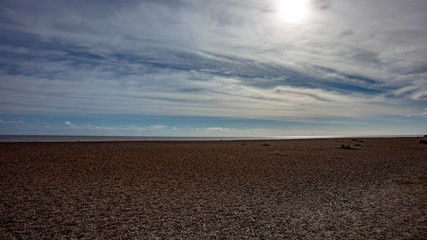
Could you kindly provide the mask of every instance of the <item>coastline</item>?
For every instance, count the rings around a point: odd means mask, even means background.
[[[418,144],[419,138],[398,137],[394,138],[369,138],[357,139],[347,138],[270,140],[196,141],[69,142],[0,143],[0,161],[2,165],[0,172],[1,205],[0,238],[235,238],[349,238],[401,238],[422,239],[427,233],[425,200],[427,144]],[[343,145],[351,147],[344,150]]]
[[[338,136],[334,135],[328,136],[275,136],[253,137],[198,137],[166,136],[95,136],[51,135],[0,135],[0,143],[3,142],[131,142],[136,141],[140,142],[149,141],[222,141],[257,140],[287,140],[310,139],[331,139],[354,138],[399,138],[403,137],[406,138],[421,137],[424,135],[420,134],[421,135],[373,135],[367,136],[363,135],[347,136]]]

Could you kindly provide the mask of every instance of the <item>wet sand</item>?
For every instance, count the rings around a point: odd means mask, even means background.
[[[418,143],[421,138],[367,139],[339,139],[197,142],[86,142],[64,143],[0,143],[0,239],[82,238],[191,239],[337,239],[424,239],[427,235],[426,207],[427,193],[427,144]]]

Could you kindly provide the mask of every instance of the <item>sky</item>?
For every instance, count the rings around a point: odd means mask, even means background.
[[[145,136],[267,136],[414,135],[427,134],[427,0],[421,0],[221,0],[94,0],[90,1],[42,0],[1,0],[0,5],[0,134]]]

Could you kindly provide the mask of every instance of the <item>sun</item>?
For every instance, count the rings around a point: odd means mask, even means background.
[[[290,23],[294,23],[294,24],[302,22],[307,16],[309,12],[308,0],[280,0],[279,3],[279,8],[278,13],[281,19],[286,22]]]

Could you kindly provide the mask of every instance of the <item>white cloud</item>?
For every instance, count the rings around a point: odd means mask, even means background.
[[[399,95],[410,92],[412,92],[418,88],[415,86],[408,86],[406,87],[405,87],[398,89],[394,91],[394,94]]]
[[[9,121],[7,121],[0,119],[0,124],[12,124],[16,125],[23,124],[25,123],[21,120]]]
[[[266,119],[316,117],[359,117],[377,115],[405,115],[408,109],[399,108],[399,102],[379,97],[356,93],[352,94],[330,91],[319,88],[297,87],[282,85],[271,88],[260,88],[256,86],[243,85],[242,80],[228,77],[218,76],[200,72],[193,72],[170,71],[164,74],[150,74],[138,76],[124,76],[119,80],[114,79],[114,75],[106,75],[100,78],[89,76],[97,73],[88,73],[89,77],[81,79],[77,82],[65,80],[37,79],[20,76],[4,76],[5,82],[0,82],[0,86],[14,91],[0,90],[1,95],[16,106],[3,104],[0,108],[3,112],[11,111],[80,113],[111,114],[178,115],[219,116],[247,118],[262,118]],[[19,91],[22,86],[26,86],[26,92]],[[181,89],[189,89],[183,93]]]
[[[260,128],[250,129],[241,129],[222,127],[193,127],[189,126],[185,127],[172,127],[164,125],[154,125],[146,127],[128,126],[121,127],[113,126],[101,126],[88,124],[78,126],[74,124],[70,132],[63,128],[56,129],[55,131],[70,135],[107,135],[130,136],[182,136],[205,137],[250,137],[285,136],[321,135],[327,133],[327,131],[319,130],[307,130],[299,129],[287,130],[267,129]]]
[[[423,91],[425,92],[419,92],[413,95],[413,99],[416,100],[427,100],[427,91]]]
[[[167,126],[163,125],[155,125],[151,126],[147,129],[154,130],[159,130],[167,128]]]

